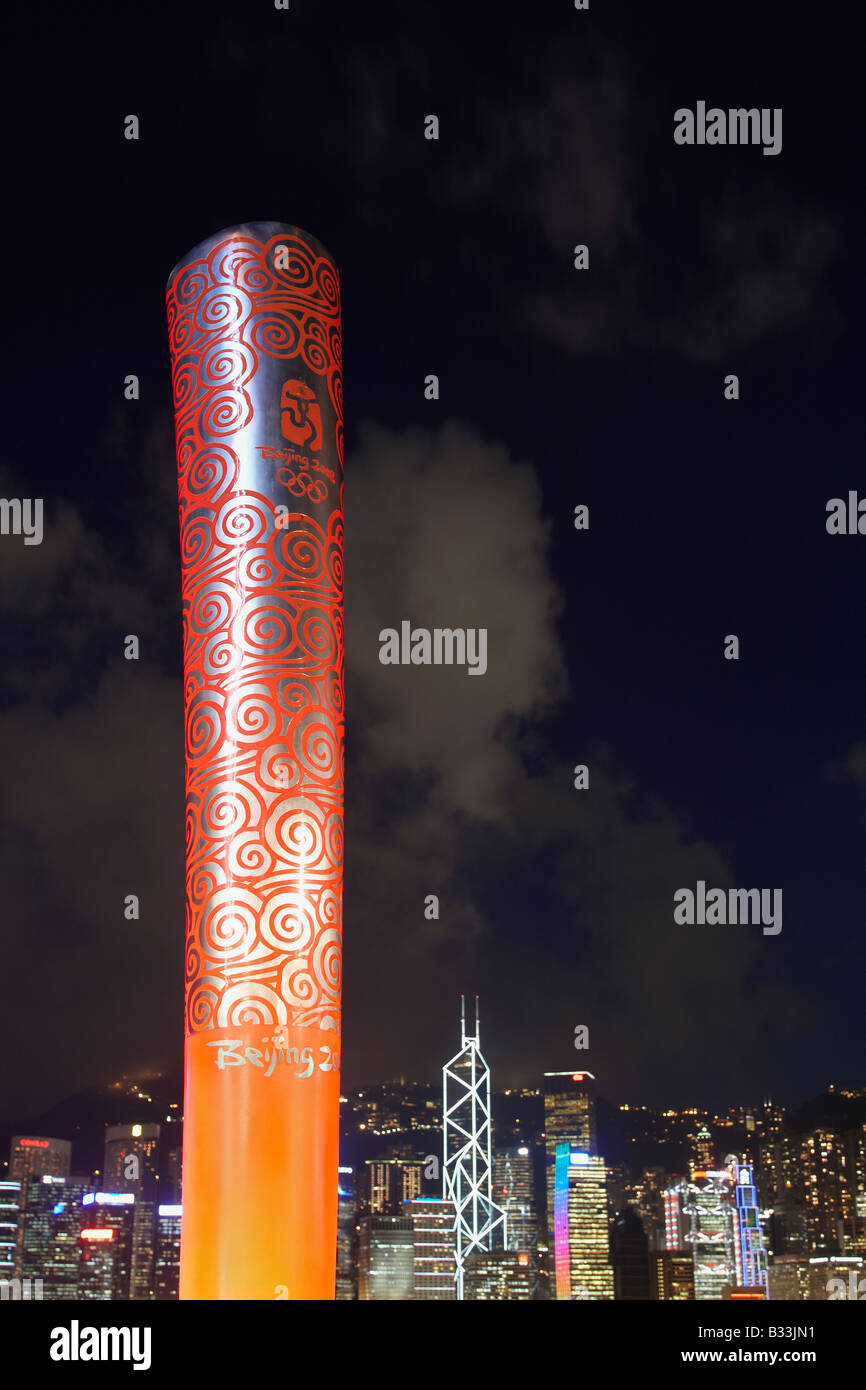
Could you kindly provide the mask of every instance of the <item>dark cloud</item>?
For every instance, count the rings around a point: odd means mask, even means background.
[[[670,809],[640,806],[636,790],[597,749],[589,794],[573,791],[571,769],[545,752],[545,723],[570,696],[556,623],[562,600],[549,565],[549,536],[534,468],[462,423],[396,433],[368,422],[347,462],[347,676],[346,1069],[348,1078],[427,1070],[448,1036],[460,989],[481,989],[495,1031],[500,1075],[529,1077],[569,1057],[573,1027],[587,1021],[606,1076],[632,1086],[649,1081],[648,1073],[694,1048],[693,1084],[707,1075],[702,1038],[724,1035],[731,998],[745,999],[761,940],[753,928],[731,929],[714,944],[672,925],[672,893],[700,876],[725,887],[732,871],[712,845],[690,843]],[[0,911],[18,924],[7,957],[13,981],[2,1025],[7,1050],[38,1025],[42,1042],[18,1072],[19,1095],[33,1100],[73,1088],[83,1073],[105,1076],[180,1047],[183,914],[182,707],[180,681],[147,661],[124,663],[119,644],[59,708],[38,683],[0,719],[0,756],[8,788]],[[94,628],[179,627],[179,612],[166,605],[163,545],[170,550],[171,525],[133,580],[120,556],[68,506],[59,508],[39,567],[19,559],[9,568],[47,649],[63,646],[67,608],[52,609],[51,598],[68,589],[86,647]],[[487,627],[488,674],[473,678],[460,668],[382,666],[377,634],[407,618],[416,626]],[[175,467],[163,434],[144,432],[140,453],[154,482],[141,498],[142,518],[173,506],[163,482]],[[753,1031],[741,1021],[724,1054],[730,1067],[754,1044]],[[141,896],[141,921],[124,921],[122,900],[130,892]],[[439,895],[440,920],[425,920],[424,898]],[[577,700],[574,744],[582,745]],[[535,739],[534,772],[524,754]]]
[[[448,213],[450,253],[473,267],[485,263],[490,283],[510,286],[504,310],[513,334],[515,309],[525,329],[572,355],[608,357],[626,350],[664,351],[694,362],[715,362],[810,322],[809,348],[822,347],[840,326],[840,314],[829,289],[829,272],[840,247],[834,218],[784,183],[784,173],[763,170],[758,180],[744,161],[715,164],[712,181],[673,141],[673,116],[661,92],[635,71],[623,49],[591,35],[577,57],[557,41],[539,44],[530,67],[537,81],[488,83],[477,93],[467,73],[458,105],[432,79],[423,57],[398,44],[380,55],[360,57],[350,66],[348,90],[357,118],[349,124],[349,175],[359,186],[367,219],[385,226],[390,220],[393,195],[399,183],[414,188],[420,206]],[[422,104],[443,121],[436,147],[422,140]],[[590,271],[573,270],[573,247],[580,242],[590,246]],[[454,54],[455,78],[461,70],[461,55]]]
[[[860,785],[866,785],[866,743],[859,741],[852,745],[842,760],[831,765],[830,771],[832,776],[842,776]]]

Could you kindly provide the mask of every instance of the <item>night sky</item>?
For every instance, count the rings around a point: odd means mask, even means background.
[[[8,5],[4,8],[3,429],[0,497],[44,497],[43,544],[0,535],[0,919],[3,925],[2,1116],[30,1113],[75,1090],[146,1067],[177,1068],[183,1044],[183,728],[177,494],[164,289],[170,268],[202,238],[245,219],[296,222],[328,246],[342,274],[346,443],[347,756],[343,1084],[402,1075],[432,1080],[458,1045],[459,993],[481,994],[482,1044],[497,1086],[537,1083],[543,1070],[588,1067],[608,1098],[652,1104],[798,1103],[830,1083],[864,1085],[866,734],[862,582],[866,537],[827,535],[826,501],[866,487],[862,458],[861,63],[841,8],[752,0],[724,4],[475,4],[221,3]],[[377,633],[406,619],[418,626],[486,627],[489,671],[381,666]],[[672,894],[702,878],[709,886],[783,889],[783,928],[675,925]],[[676,146],[674,111],[697,104],[783,109],[783,148]],[[141,896],[141,921],[123,919],[127,893]],[[141,400],[123,400],[126,374],[140,376]],[[125,635],[141,638],[141,660],[123,660]],[[590,790],[573,790],[573,767],[589,765]],[[576,1025],[590,1026],[590,1052],[573,1049]],[[573,269],[575,244],[589,245],[590,269]],[[724,660],[724,637],[739,635],[740,661]],[[424,400],[426,374],[440,376],[440,400]],[[739,375],[740,400],[724,400],[726,374]],[[140,117],[140,140],[123,139],[127,114]],[[425,921],[424,897],[436,893],[441,919]],[[589,530],[573,528],[576,505],[590,506]],[[429,113],[440,119],[439,141],[423,138]]]

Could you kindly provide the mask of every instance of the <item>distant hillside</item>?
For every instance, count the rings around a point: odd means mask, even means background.
[[[72,1140],[72,1172],[87,1173],[102,1167],[104,1148],[104,1132],[107,1125],[141,1123],[165,1123],[168,1114],[180,1115],[180,1110],[170,1111],[170,1104],[182,1104],[182,1075],[178,1073],[124,1080],[110,1086],[89,1088],[66,1098],[39,1114],[27,1116],[0,1128],[0,1162],[7,1162],[12,1135],[31,1134]],[[180,1143],[181,1126],[178,1122],[177,1131]]]
[[[849,1097],[837,1092],[828,1092],[806,1102],[800,1109],[787,1117],[787,1127],[797,1133],[807,1133],[818,1128],[824,1128],[839,1132],[866,1124],[866,1096]]]

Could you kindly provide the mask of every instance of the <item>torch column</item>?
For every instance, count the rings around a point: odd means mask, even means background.
[[[342,913],[344,713],[341,316],[338,272],[326,249],[297,226],[256,222],[225,230],[195,248],[170,274],[167,295],[179,485],[183,626],[186,783],[186,988],[183,1177],[180,1288],[181,1299],[328,1299],[334,1297],[337,1202]]]

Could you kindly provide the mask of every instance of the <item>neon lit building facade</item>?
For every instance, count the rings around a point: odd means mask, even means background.
[[[733,1201],[730,1169],[710,1171],[695,1170],[693,1182],[680,1184],[682,1213],[690,1223],[684,1238],[693,1252],[695,1300],[721,1299],[724,1287],[737,1286],[737,1250],[736,1209]]]
[[[463,1279],[465,1261],[471,1254],[507,1244],[507,1226],[504,1212],[494,1203],[492,1196],[490,1072],[480,1050],[480,1028],[477,996],[474,1034],[466,1032],[465,1000],[461,997],[461,1049],[443,1068],[443,1196],[454,1204],[455,1216],[456,1298],[464,1298]]]
[[[555,1165],[554,1237],[555,1287],[557,1300],[580,1300],[608,1301],[614,1298],[614,1273],[610,1258],[609,1226],[605,1162],[601,1157],[577,1150],[564,1142],[557,1145]]]
[[[735,1247],[737,1278],[737,1285],[743,1288],[761,1287],[768,1298],[767,1259],[751,1165],[740,1164],[734,1156],[730,1161],[732,1174],[736,1175],[735,1200],[736,1243]]]
[[[343,449],[340,285],[335,263],[322,245],[296,225],[250,222],[219,233],[197,246],[170,274],[166,297],[174,399],[182,569],[186,782],[186,996],[181,1299],[331,1299],[335,1298],[342,936],[344,687],[343,678]]]

